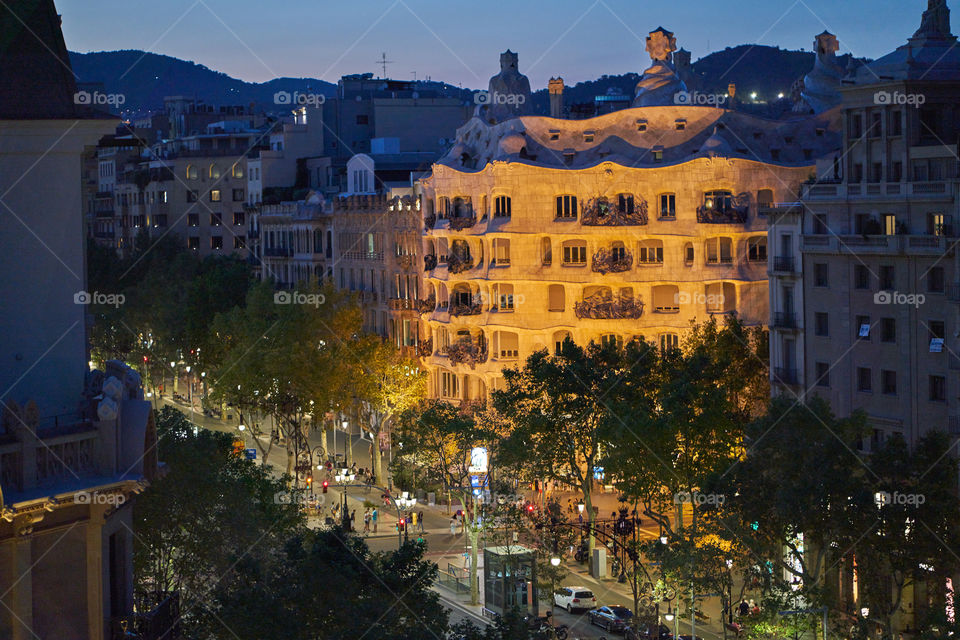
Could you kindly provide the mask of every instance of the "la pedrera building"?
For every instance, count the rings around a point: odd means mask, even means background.
[[[423,180],[424,284],[420,306],[424,328],[419,351],[430,374],[430,395],[451,400],[482,400],[501,383],[501,369],[518,365],[536,350],[553,350],[567,337],[582,345],[594,341],[625,342],[637,336],[669,349],[694,322],[734,312],[749,325],[768,325],[767,215],[796,200],[800,184],[811,178],[817,159],[840,145],[838,109],[794,113],[775,121],[738,111],[731,95],[690,92],[674,64],[675,37],[661,27],[646,38],[652,64],[639,81],[632,107],[588,119],[531,116],[529,81],[519,72],[517,54],[507,51],[473,118],[459,129],[456,144],[435,164],[431,175]],[[559,117],[557,86],[551,81],[551,113]]]

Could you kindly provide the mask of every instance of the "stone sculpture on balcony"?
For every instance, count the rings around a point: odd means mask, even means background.
[[[633,261],[632,254],[628,251],[616,252],[602,248],[593,256],[592,265],[592,270],[603,275],[610,273],[620,273],[628,271],[632,268]]]

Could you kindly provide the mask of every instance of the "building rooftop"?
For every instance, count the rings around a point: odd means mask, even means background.
[[[457,142],[437,163],[463,171],[479,171],[493,161],[513,162],[560,169],[582,169],[609,162],[631,167],[677,164],[699,157],[733,157],[786,166],[805,166],[841,146],[840,110],[836,108],[815,116],[807,116],[784,120],[770,120],[721,108],[694,106],[655,106],[625,109],[586,120],[568,120],[534,116],[522,116],[491,125],[475,117],[458,130]]]
[[[61,22],[52,0],[20,0],[14,3],[4,3],[0,8],[0,119],[15,120],[88,119],[113,119],[111,115],[95,109],[88,104],[78,104],[76,79],[71,67],[61,29]]]

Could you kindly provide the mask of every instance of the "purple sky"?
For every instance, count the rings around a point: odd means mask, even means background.
[[[694,60],[714,50],[746,43],[774,45],[789,49],[811,48],[814,35],[826,29],[838,35],[843,53],[875,58],[901,45],[917,28],[927,0],[730,0],[489,0],[481,3],[464,0],[283,0],[274,3],[249,0],[163,0],[159,2],[108,0],[56,0],[68,48],[80,52],[138,48],[190,60],[247,81],[264,81],[278,76],[315,77],[334,82],[344,73],[380,72],[375,62],[384,51],[393,63],[387,66],[388,76],[401,79],[430,77],[477,88],[498,70],[498,54],[509,47],[520,54],[520,70],[528,75],[534,88],[544,87],[550,75],[562,75],[568,84],[609,74],[643,71],[649,61],[643,40],[648,32],[661,25],[675,32],[680,46],[692,51]]]

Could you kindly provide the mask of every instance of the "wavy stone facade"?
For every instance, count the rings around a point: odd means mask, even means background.
[[[817,158],[838,143],[836,114],[781,122],[763,120],[718,108],[662,106],[629,109],[588,120],[576,121],[524,116],[491,126],[475,118],[460,129],[458,143],[423,182],[425,275],[423,297],[436,297],[437,308],[422,315],[433,349],[424,359],[435,398],[482,400],[500,384],[502,368],[517,366],[537,349],[553,350],[567,335],[580,344],[606,340],[626,341],[636,336],[670,347],[694,322],[735,311],[748,325],[768,324],[766,213],[783,202],[794,201],[800,184],[809,178]]]

